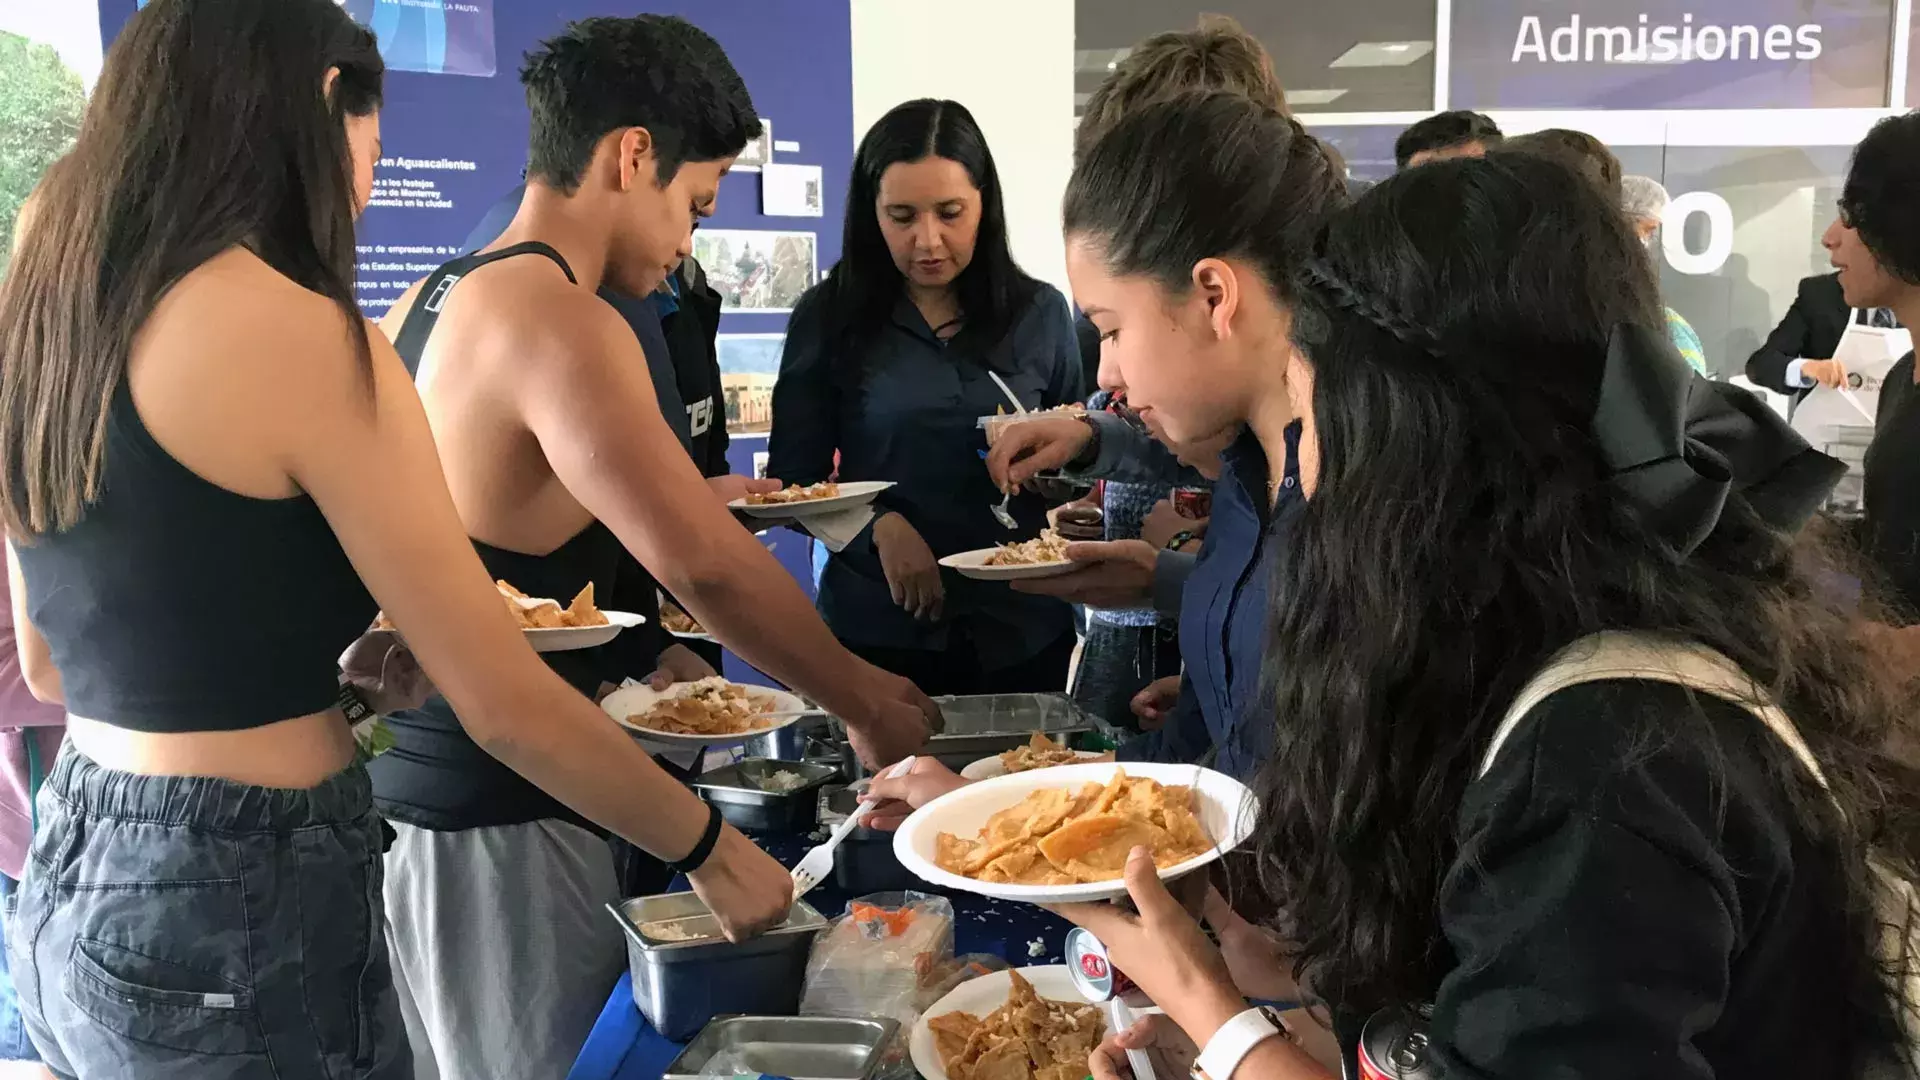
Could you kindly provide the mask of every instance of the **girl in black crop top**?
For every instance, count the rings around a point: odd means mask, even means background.
[[[338,657],[368,628],[378,598],[481,748],[643,849],[682,865],[724,924],[749,933],[785,915],[792,883],[785,870],[732,831],[536,657],[504,611],[454,512],[425,421],[400,362],[353,306],[353,215],[371,194],[383,66],[373,38],[330,0],[154,0],[128,21],[106,62],[75,149],[46,177],[0,295],[0,489],[23,662],[36,693],[66,701],[70,742],[51,774],[6,945],[28,1032],[51,1070],[65,1077],[394,1078],[413,1076],[382,932],[382,827],[340,709]]]
[[[1219,96],[1139,109],[1080,157],[1063,205],[1076,296],[1109,337],[1103,365],[1121,373],[1131,402],[1174,431],[1195,421],[1188,389],[1216,366],[1285,362],[1306,504],[1275,575],[1260,721],[1273,748],[1257,781],[1250,853],[1271,936],[1245,933],[1213,906],[1232,953],[1222,954],[1138,854],[1126,873],[1137,916],[1103,904],[1070,910],[1168,1016],[1133,1040],[1195,1051],[1214,1080],[1301,1080],[1355,1073],[1354,1044],[1369,1022],[1418,1026],[1421,1038],[1366,1039],[1375,1075],[1670,1080],[1717,1077],[1911,1075],[1893,984],[1883,978],[1868,848],[1911,881],[1920,847],[1910,820],[1920,780],[1885,750],[1913,738],[1914,720],[1854,642],[1856,627],[1796,559],[1793,536],[1842,473],[1750,395],[1697,377],[1672,348],[1645,253],[1612,200],[1555,161],[1509,152],[1409,169],[1316,222],[1299,203],[1339,183],[1299,126],[1242,99]],[[1717,651],[1729,700],[1658,679],[1647,653],[1619,658],[1593,681],[1527,700],[1492,760],[1497,730],[1525,686],[1566,646],[1624,641]],[[1248,999],[1310,1000],[1329,1011],[1348,1060],[1318,1060],[1280,1036]],[[1776,700],[1820,773],[1744,703]],[[1115,1078],[1125,1057],[1113,1041],[1096,1053],[1095,1076]]]

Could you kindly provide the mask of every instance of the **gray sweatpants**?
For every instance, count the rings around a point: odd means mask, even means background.
[[[575,826],[551,820],[517,825],[442,832],[393,823],[397,838],[386,857],[386,933],[417,1080],[563,1080],[625,965],[623,935],[603,905],[618,898],[611,851],[605,840]]]

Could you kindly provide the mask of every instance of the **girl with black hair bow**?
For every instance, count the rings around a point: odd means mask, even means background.
[[[1255,862],[1285,945],[1250,973],[1247,954],[1222,957],[1137,851],[1126,876],[1137,913],[1099,904],[1067,909],[1168,1015],[1095,1053],[1096,1076],[1119,1076],[1126,1046],[1183,1044],[1210,1080],[1323,1077],[1329,1070],[1281,1038],[1247,999],[1301,996],[1327,1010],[1348,1046],[1371,1014],[1419,1003],[1431,1012],[1424,1049],[1434,1076],[1531,1078],[1911,1075],[1896,997],[1882,975],[1912,975],[1912,953],[1889,960],[1876,946],[1885,881],[1914,876],[1916,776],[1885,749],[1913,724],[1853,642],[1857,626],[1812,584],[1792,537],[1839,475],[1748,394],[1696,378],[1667,344],[1656,286],[1618,207],[1559,167],[1514,153],[1428,165],[1390,179],[1332,218],[1305,269],[1282,274],[1247,202],[1278,197],[1246,163],[1273,160],[1286,121],[1245,101],[1213,96],[1151,108],[1125,121],[1078,164],[1064,207],[1075,297],[1100,326],[1131,399],[1177,429],[1197,363],[1246,352],[1285,368],[1306,503],[1275,576],[1263,698],[1273,746],[1256,783]]]

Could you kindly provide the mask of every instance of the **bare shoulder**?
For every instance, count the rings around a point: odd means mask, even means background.
[[[358,312],[345,312],[337,302],[286,277],[251,252],[236,248],[215,257],[192,271],[161,299],[141,331],[142,345],[168,367],[189,374],[205,375],[237,391],[258,390],[275,396],[313,388],[313,381],[345,378],[360,370],[357,337],[369,328]]]
[[[498,262],[462,282],[450,306],[464,319],[474,312],[486,320],[483,351],[508,363],[514,372],[538,380],[591,378],[602,365],[644,365],[644,358],[632,329],[614,308],[591,291],[570,282],[550,262],[528,258]]]
[[[411,312],[427,279],[423,278],[414,283],[395,301],[381,318],[378,325],[389,340],[397,340],[405,320]]]

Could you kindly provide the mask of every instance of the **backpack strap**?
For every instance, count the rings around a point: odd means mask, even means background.
[[[1684,686],[1742,707],[1761,720],[1825,789],[1824,773],[1792,722],[1763,689],[1727,657],[1703,646],[1645,634],[1608,631],[1582,638],[1563,649],[1518,693],[1487,747],[1478,775],[1484,776],[1491,768],[1501,748],[1531,711],[1554,693],[1584,683],[1617,679],[1655,680]]]

